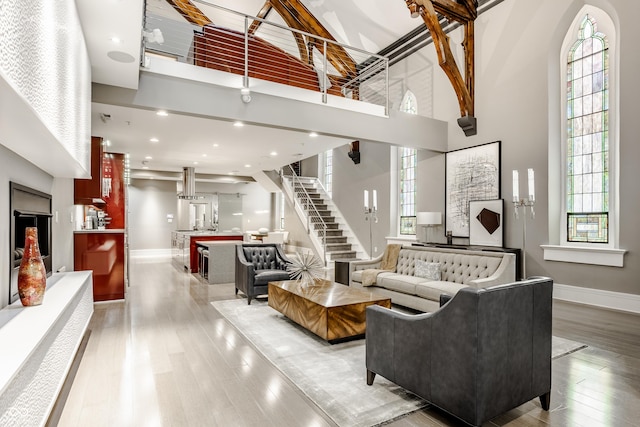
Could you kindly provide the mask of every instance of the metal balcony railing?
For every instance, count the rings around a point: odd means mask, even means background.
[[[250,87],[253,78],[274,82],[317,92],[323,102],[327,103],[327,96],[332,95],[380,106],[388,113],[388,62],[387,58],[266,20],[237,12],[204,1],[191,1],[203,15],[189,16],[179,13],[167,0],[146,0],[143,45],[143,62],[145,55],[158,55],[168,59],[235,74],[243,76],[243,86]]]

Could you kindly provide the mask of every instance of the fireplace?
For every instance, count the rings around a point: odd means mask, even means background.
[[[17,284],[18,271],[24,249],[26,227],[38,227],[38,243],[48,277],[52,272],[52,196],[34,189],[12,182],[10,182],[10,238],[11,270],[9,304],[19,299]]]

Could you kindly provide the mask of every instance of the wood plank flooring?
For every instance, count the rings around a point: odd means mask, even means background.
[[[92,332],[58,424],[64,426],[304,426],[312,427],[333,426],[332,421],[251,346],[208,302],[215,300],[241,298],[234,295],[233,285],[211,285],[173,267],[168,259],[131,259],[131,282],[125,302],[97,304],[90,326]],[[640,316],[560,302],[554,303],[554,334],[588,344],[588,348],[553,361],[553,382],[550,412],[542,411],[538,401],[531,401],[485,424],[492,426],[637,426],[640,422]],[[392,427],[426,426],[457,426],[461,423],[434,408],[427,408],[390,423]]]

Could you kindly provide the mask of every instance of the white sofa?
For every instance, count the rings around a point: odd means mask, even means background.
[[[516,268],[515,255],[510,253],[437,248],[404,246],[400,250],[395,271],[385,271],[377,275],[375,283],[365,288],[391,298],[392,303],[425,312],[438,310],[440,294],[454,295],[461,289],[467,287],[482,288],[495,285],[514,282]],[[379,269],[382,255],[374,259],[350,262],[350,287],[363,288],[363,271],[369,269]],[[428,279],[414,275],[417,260],[429,263],[439,263],[440,280]]]

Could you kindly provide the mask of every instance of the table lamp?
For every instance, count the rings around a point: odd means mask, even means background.
[[[435,226],[442,224],[442,216],[441,212],[417,212],[417,224],[427,228],[427,239],[426,243],[431,243],[430,233],[430,229]]]

